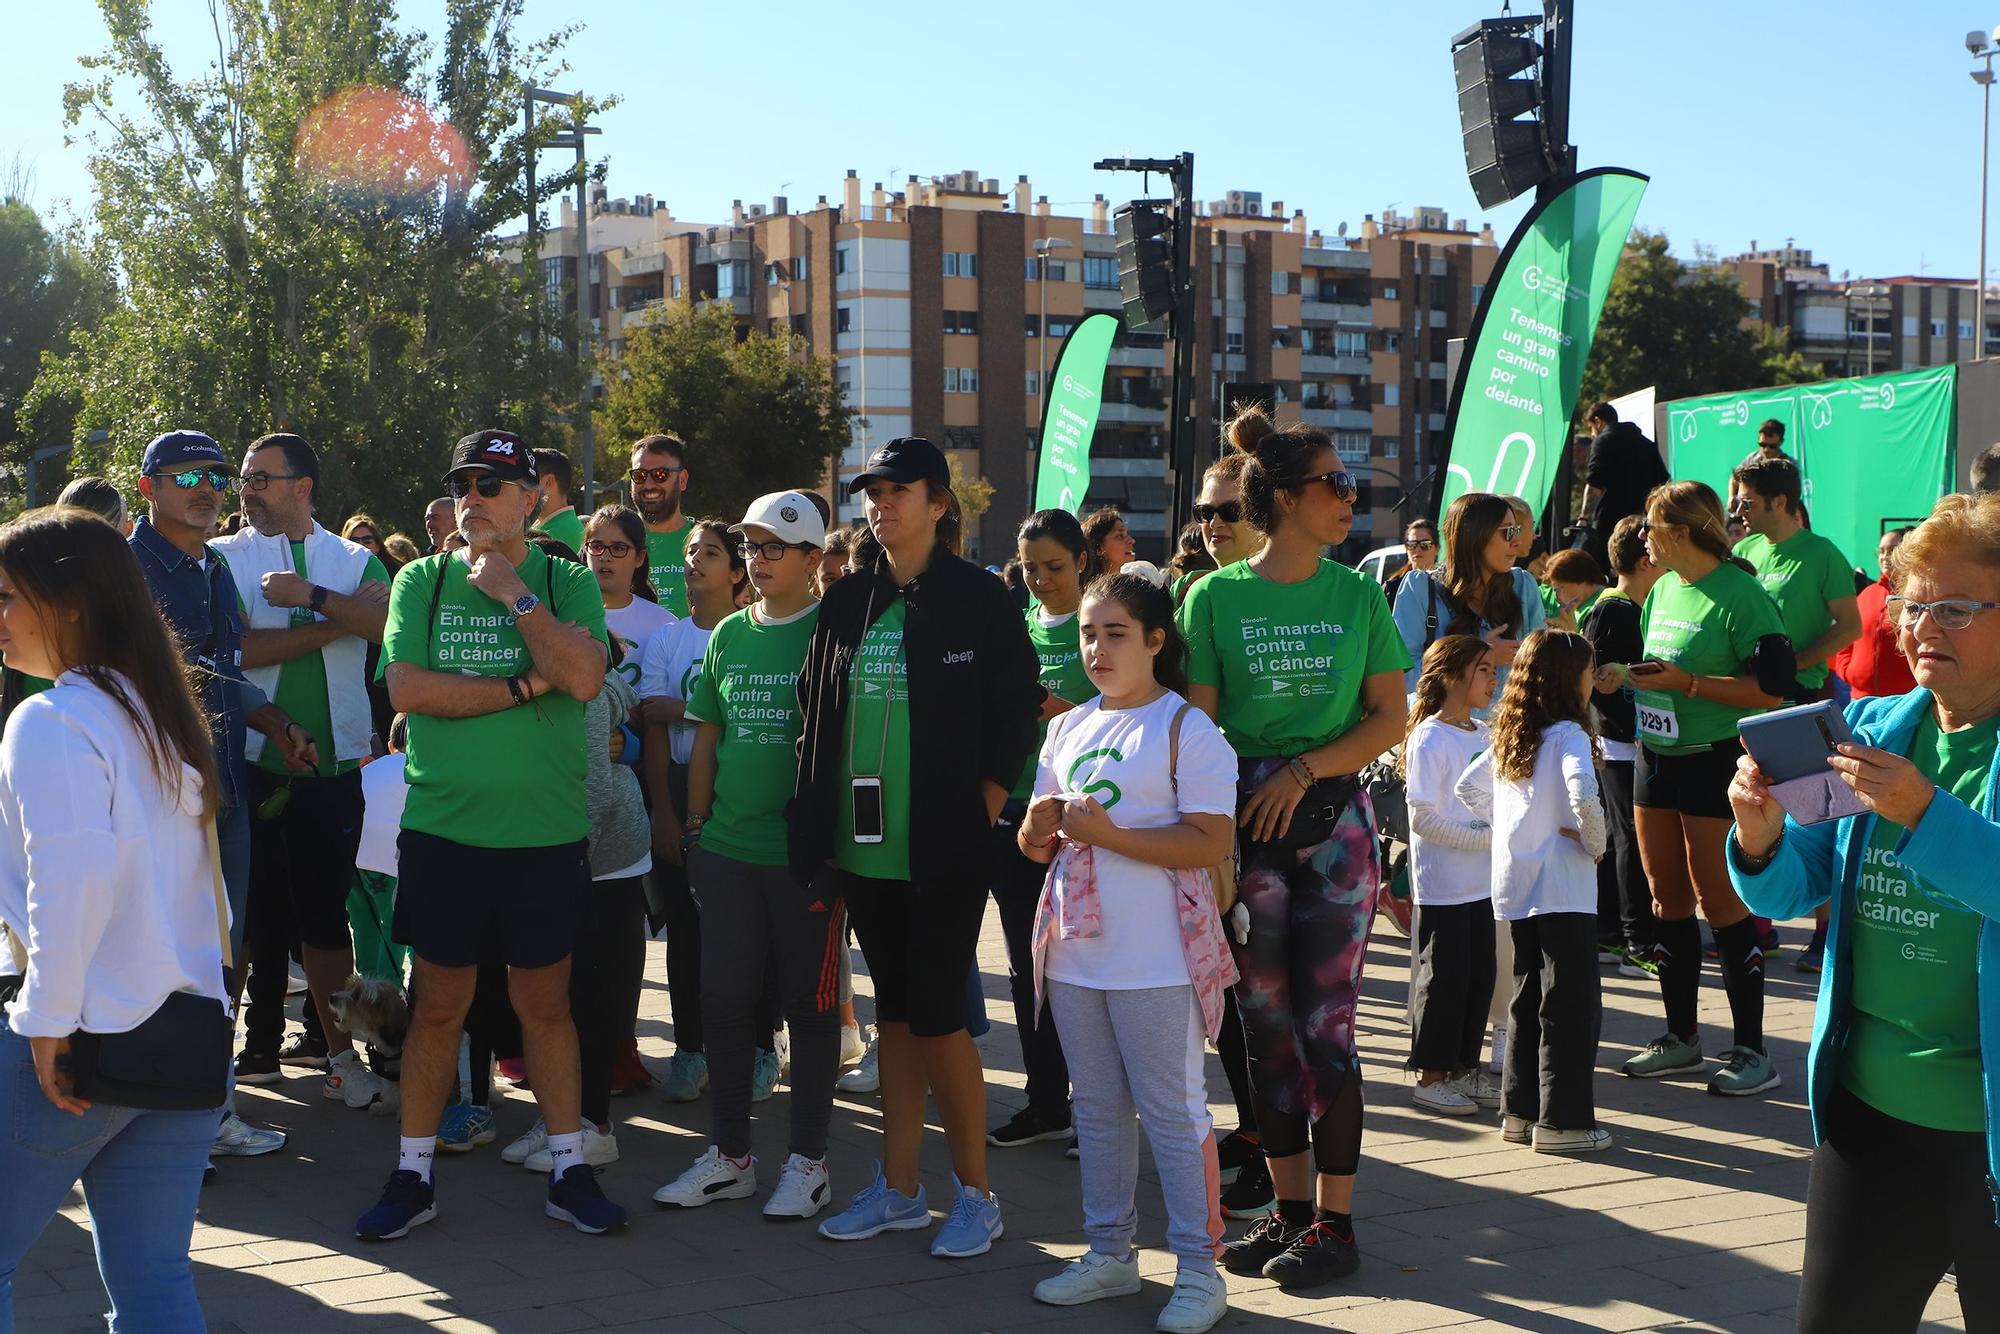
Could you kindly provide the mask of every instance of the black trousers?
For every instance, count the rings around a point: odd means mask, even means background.
[[[1597,935],[1595,913],[1550,913],[1509,922],[1514,953],[1510,1033],[1502,1085],[1503,1106],[1507,1114],[1554,1129],[1595,1128],[1593,1081],[1601,1019],[1600,979],[1596,963]]]
[[[1923,1128],[1882,1113],[1837,1083],[1812,1161],[1798,1327],[1805,1334],[1887,1333],[1917,1329],[1925,1305],[1947,1267],[1956,1263],[1959,1297],[1966,1330],[2000,1330],[2000,1230],[1986,1185],[1988,1166],[1985,1135]]]
[[[650,875],[653,901],[661,906],[667,950],[668,988],[675,1045],[678,1052],[705,1053],[702,996],[702,944],[699,903],[691,888],[685,865],[672,865],[657,859]],[[758,1049],[773,1051],[778,1020],[778,1002],[775,987],[769,987],[760,1000],[755,1019]],[[674,763],[669,770],[670,793],[675,809],[684,815],[687,808],[688,767]]]
[[[601,1129],[610,1125],[610,1095],[613,1065],[622,1042],[634,1032],[645,962],[644,905],[641,876],[592,883],[578,925],[569,985],[570,1005],[579,1045],[582,1115]]]
[[[1609,941],[1621,938],[1630,953],[1642,958],[1650,957],[1653,945],[1651,889],[1642,864],[1636,836],[1633,795],[1636,762],[1607,760],[1602,767],[1601,780],[1610,844],[1599,866],[1600,888],[1598,921],[1599,939]]]
[[[1496,928],[1491,899],[1480,899],[1469,903],[1414,907],[1411,1003],[1412,1045],[1407,1068],[1420,1071],[1457,1072],[1479,1064],[1496,975]]]
[[[1010,801],[995,827],[991,887],[1005,943],[1015,1022],[1021,1045],[1029,1110],[1051,1125],[1066,1125],[1070,1122],[1069,1075],[1052,1010],[1036,1019],[1031,936],[1035,913],[1048,868],[1022,855],[1015,843],[1015,833],[1025,805]]]

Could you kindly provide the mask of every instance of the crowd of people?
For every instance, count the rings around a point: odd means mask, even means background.
[[[1610,1147],[1596,1112],[1601,967],[1657,982],[1665,1031],[1618,1068],[1631,1078],[1703,1075],[1710,1094],[1751,1097],[1780,1085],[1762,1022],[1773,919],[1816,918],[1800,968],[1824,974],[1808,1070],[1815,1136],[1801,1328],[1908,1328],[1954,1261],[1969,1322],[2000,1320],[1997,1090],[1982,1048],[2000,1013],[1982,990],[2000,764],[2000,498],[1952,496],[1915,529],[1884,532],[1876,581],[1813,530],[1782,432],[1734,471],[1729,496],[1666,475],[1649,443],[1598,404],[1583,540],[1550,554],[1522,498],[1470,492],[1404,533],[1408,565],[1384,588],[1323,554],[1348,539],[1359,489],[1324,433],[1240,411],[1164,571],[1141,560],[1119,515],[1037,510],[1020,524],[1010,579],[969,563],[944,453],[919,437],[886,443],[849,482],[866,522],[846,529],[811,484],[761,495],[738,517],[689,514],[699,450],[667,433],[632,442],[625,503],[577,512],[568,459],[496,429],[457,440],[424,521],[428,552],[364,514],[320,525],[318,452],[286,431],[252,440],[236,466],[207,434],[172,430],[144,450],[136,522],[116,486],[90,478],[0,530],[0,926],[0,1097],[17,1115],[0,1153],[0,1330],[11,1329],[11,1274],[77,1180],[84,1182],[115,1329],[201,1329],[187,1245],[203,1174],[286,1143],[233,1112],[229,1089],[316,1071],[325,1098],[398,1124],[394,1166],[355,1235],[392,1242],[439,1215],[438,1158],[496,1142],[495,1079],[532,1092],[539,1118],[498,1153],[544,1178],[543,1212],[591,1235],[627,1226],[599,1171],[621,1157],[613,1098],[650,1086],[671,1103],[709,1098],[709,1146],[652,1197],[672,1211],[748,1199],[836,1244],[913,1230],[944,1260],[985,1254],[1005,1233],[987,1151],[1056,1141],[1076,1160],[1086,1251],[1033,1290],[1056,1306],[1135,1294],[1139,1130],[1158,1170],[1177,1276],[1158,1329],[1201,1332],[1227,1313],[1226,1272],[1308,1291],[1353,1273],[1365,1112],[1355,1015],[1391,838],[1409,847],[1411,1100],[1441,1117],[1497,1112],[1502,1140],[1561,1155]],[[1742,747],[1737,724],[1767,710],[1840,698],[1857,737],[1829,762],[1863,813],[1802,826]],[[1004,940],[1027,1102],[990,1125],[977,946],[990,893]],[[646,940],[664,937],[674,1052],[657,1072],[637,1052]],[[873,1166],[829,1161],[835,1091],[880,1094],[881,1150]],[[1705,953],[1718,960],[1732,1032],[1712,1071],[1695,1013]],[[933,1099],[952,1170],[938,1225],[918,1156]],[[759,1172],[755,1106],[789,1086],[781,1165]],[[1237,1125],[1217,1138],[1204,1069],[1218,1051]],[[873,1028],[855,1017],[852,941],[873,985]],[[1405,795],[1407,830],[1377,817],[1385,780]],[[286,1032],[292,962],[304,974],[303,1026]]]

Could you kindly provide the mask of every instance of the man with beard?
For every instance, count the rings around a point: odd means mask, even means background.
[[[634,444],[629,478],[635,507],[646,523],[650,573],[661,604],[682,619],[689,615],[685,585],[686,545],[690,523],[682,510],[682,496],[688,485],[684,443],[673,435],[661,433],[645,436]]]
[[[571,953],[585,896],[593,892],[587,858],[585,706],[603,686],[607,660],[604,608],[595,579],[583,565],[553,559],[526,538],[539,494],[536,465],[524,442],[509,432],[485,429],[457,441],[446,480],[467,549],[421,559],[400,570],[393,586],[382,654],[393,705],[409,717],[394,937],[415,951],[414,1011],[403,1053],[400,1159],[377,1205],[358,1219],[356,1234],[366,1240],[395,1240],[436,1215],[432,1170],[445,1100],[456,1076],[459,1038],[483,955],[495,950],[508,968],[508,993],[520,1021],[528,1072],[547,1133],[551,1167],[545,1213],[593,1235],[624,1226],[626,1211],[606,1199],[583,1155],[579,1053],[568,998]]]
[[[386,618],[389,574],[373,553],[324,529],[312,517],[320,467],[310,443],[294,433],[272,433],[250,444],[241,471],[242,507],[249,526],[213,544],[224,556],[248,618],[243,661],[246,674],[313,741],[319,761],[309,773],[292,774],[262,737],[249,737],[250,803],[260,816],[253,827],[247,962],[254,964],[246,1042],[235,1069],[240,1082],[273,1083],[279,1078],[287,956],[296,939],[327,1049],[302,1052],[303,1063],[326,1066],[323,1094],[358,1110],[391,1095],[386,1081],[364,1068],[329,1004],[355,969],[347,907],[363,815],[359,764],[372,753],[372,718],[367,691],[367,644],[380,642]]]

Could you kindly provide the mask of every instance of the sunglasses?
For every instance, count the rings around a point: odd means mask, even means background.
[[[363,531],[350,535],[349,540],[358,544],[366,546],[373,546],[379,541],[375,534]]]
[[[1197,503],[1192,506],[1193,517],[1199,523],[1205,524],[1217,519],[1232,524],[1239,522],[1242,517],[1241,501],[1232,500],[1213,504]]]
[[[789,543],[778,541],[758,543],[745,540],[739,543],[737,549],[740,555],[747,560],[753,555],[767,563],[775,562],[783,558],[784,554],[790,550],[807,550],[812,549],[809,544]]]
[[[1501,526],[1498,531],[1503,538],[1510,542],[1518,540],[1524,530],[1524,525],[1517,523]]]
[[[1300,487],[1316,483],[1326,484],[1331,488],[1338,499],[1350,503],[1358,497],[1358,487],[1353,475],[1343,470],[1337,470],[1302,478],[1299,483]]]
[[[634,483],[649,481],[656,485],[665,485],[677,474],[684,470],[680,467],[634,467],[628,473],[628,479]]]
[[[217,493],[227,493],[236,479],[224,468],[199,468],[154,474],[155,477],[165,477],[177,488],[183,490],[194,490],[206,480]]]
[[[1892,595],[1886,600],[1885,610],[1907,628],[1913,628],[1927,611],[1941,630],[1958,631],[1968,628],[1979,611],[2000,609],[2000,604],[1962,599],[1947,599],[1930,602],[1918,602],[1899,595]]]
[[[1411,551],[1427,551],[1433,549],[1438,545],[1434,539],[1417,539],[1405,542],[1406,550]]]
[[[622,540],[611,541],[591,540],[585,544],[585,551],[590,555],[602,557],[607,556],[619,559],[629,556],[635,549],[630,543]]]
[[[507,482],[491,473],[484,473],[471,476],[460,474],[447,479],[447,492],[454,500],[465,498],[476,488],[481,497],[491,499],[498,497]]]

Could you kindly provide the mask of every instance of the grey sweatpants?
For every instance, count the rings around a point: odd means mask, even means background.
[[[700,907],[702,997],[714,1144],[727,1156],[740,1159],[751,1152],[751,1087],[756,1045],[755,1013],[766,986],[766,967],[775,963],[779,1006],[790,1033],[790,1151],[812,1160],[824,1159],[839,1056],[840,1036],[837,999],[840,956],[845,952],[844,904],[838,893],[838,877],[829,873],[808,889],[799,887],[786,866],[750,865],[695,846],[688,856],[689,885]]]
[[[1219,1170],[1206,1093],[1201,1016],[1191,986],[1106,991],[1049,980],[1048,995],[1073,1084],[1073,1123],[1079,1142],[1085,1232],[1093,1250],[1122,1258],[1131,1250],[1137,1222],[1138,1136],[1142,1124],[1152,1150],[1168,1214],[1168,1245],[1183,1267],[1214,1274],[1223,1232],[1219,1206]]]

